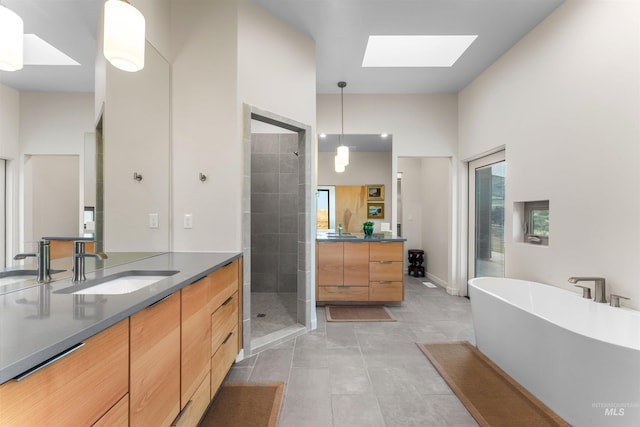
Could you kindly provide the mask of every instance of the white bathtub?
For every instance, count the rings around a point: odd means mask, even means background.
[[[469,289],[477,348],[569,423],[575,426],[622,426],[627,427],[640,426],[640,312],[583,299],[580,294],[543,284],[512,279],[490,278],[477,278],[469,281]]]

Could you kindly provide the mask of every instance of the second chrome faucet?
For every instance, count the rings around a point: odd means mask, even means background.
[[[108,258],[106,254],[101,252],[97,253],[85,253],[85,241],[74,241],[73,263],[72,274],[72,282],[77,283],[86,280],[85,273],[85,257],[91,257],[99,259],[104,259]]]
[[[605,278],[599,277],[571,277],[567,280],[571,283],[576,284],[579,282],[588,281],[594,282],[594,301],[598,303],[606,303],[605,282]],[[576,285],[586,290],[583,293],[583,297],[590,298],[590,289],[584,286]]]

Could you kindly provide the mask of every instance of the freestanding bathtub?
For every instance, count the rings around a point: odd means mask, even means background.
[[[580,294],[544,284],[513,279],[491,278],[477,278],[469,281],[469,289],[477,348],[570,424],[577,426],[622,426],[627,427],[640,426],[640,311],[614,307],[582,298]]]

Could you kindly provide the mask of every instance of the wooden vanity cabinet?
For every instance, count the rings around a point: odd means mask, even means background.
[[[12,380],[0,385],[0,426],[93,425],[109,412],[126,395],[128,388],[129,340],[129,319],[125,319],[85,341],[83,346],[19,381]],[[124,426],[128,424],[128,407]],[[125,414],[119,413],[119,419],[124,420]],[[119,425],[114,422],[109,425]]]
[[[180,411],[180,368],[181,302],[180,292],[176,292],[168,297],[130,316],[130,426],[169,426]]]
[[[368,288],[369,284],[369,242],[318,242],[317,249],[318,283],[317,290],[317,301],[367,301],[369,296]]]
[[[316,299],[320,302],[338,301],[369,302],[401,302],[404,296],[403,271],[403,242],[391,241],[370,242],[317,242],[317,264]]]

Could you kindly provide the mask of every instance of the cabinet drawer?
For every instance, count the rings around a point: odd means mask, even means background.
[[[370,261],[403,261],[403,242],[370,242]]]
[[[201,419],[210,402],[210,372],[207,372],[206,376],[203,378],[198,387],[192,396],[186,403],[181,412],[171,426],[184,427],[196,427]]]
[[[128,389],[129,329],[129,320],[126,319],[86,340],[83,346],[20,381],[12,380],[0,385],[0,426],[79,425],[92,425],[126,394]]]
[[[238,324],[238,293],[236,292],[225,301],[211,316],[211,347],[210,356],[216,352],[229,333]]]
[[[239,274],[238,269],[239,262],[237,259],[232,262],[216,270],[203,279],[210,282],[210,287],[211,295],[210,300],[211,304],[210,309],[210,313],[212,313],[218,309],[222,303],[228,299],[232,294],[238,291],[239,281]]]
[[[403,301],[403,282],[371,282],[369,289],[369,297],[370,301]]]
[[[128,392],[124,397],[96,422],[92,427],[128,427],[129,423],[129,396]]]
[[[319,301],[368,301],[369,293],[368,287],[360,287],[332,286],[334,287],[325,286],[319,288]]]
[[[225,377],[234,361],[238,353],[237,344],[238,346],[237,332],[238,330],[237,325],[227,336],[225,340],[211,359],[211,398],[215,395]]]
[[[378,281],[403,281],[403,263],[401,262],[377,261],[379,262],[370,262],[369,267],[369,276],[371,282]]]

